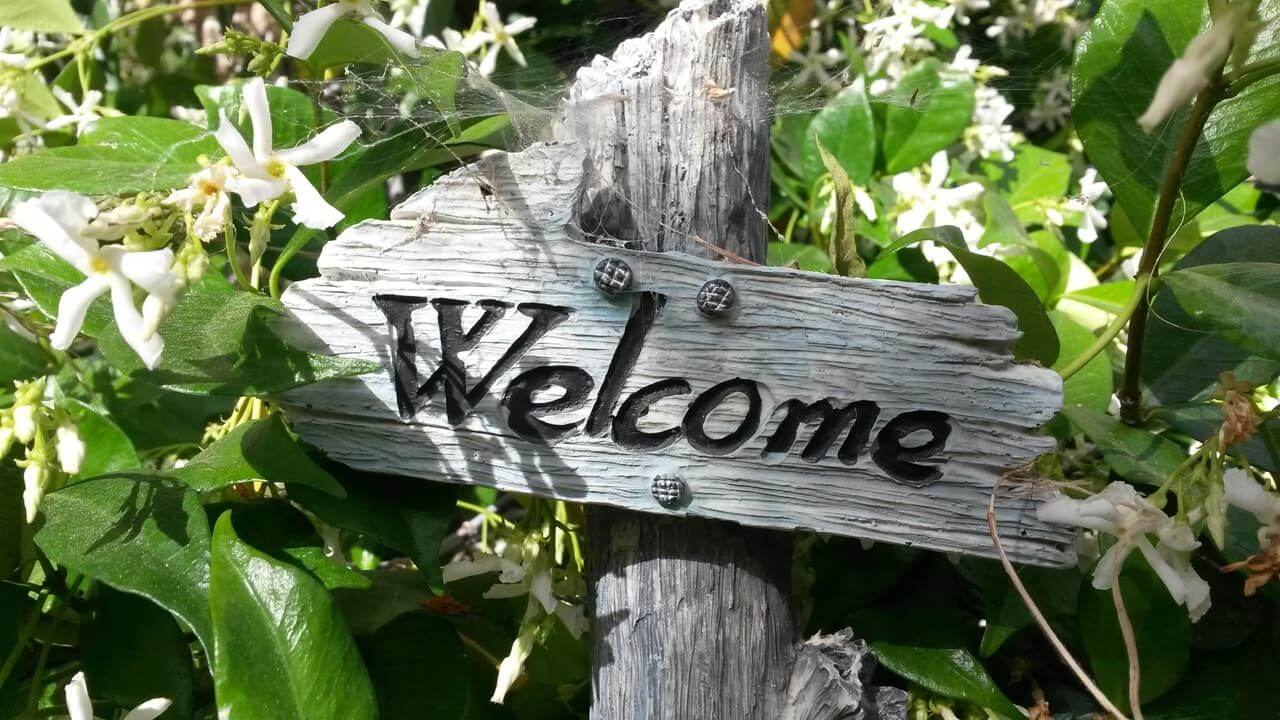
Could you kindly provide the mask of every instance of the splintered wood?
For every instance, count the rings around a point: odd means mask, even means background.
[[[362,222],[326,246],[319,262],[322,277],[292,285],[283,298],[292,315],[283,329],[295,343],[317,352],[378,361],[382,372],[300,388],[283,397],[301,437],[351,467],[659,513],[717,518],[753,526],[814,531],[979,555],[994,554],[985,519],[988,496],[1001,475],[1052,449],[1055,443],[1035,430],[1061,406],[1061,380],[1049,369],[1013,362],[1009,348],[1019,334],[1011,311],[977,303],[972,288],[850,279],[580,242],[569,224],[583,184],[583,148],[564,142],[493,154],[434,183],[396,209],[390,222]],[[1072,561],[1070,534],[1035,519],[1038,488],[1015,484],[997,502],[1006,551],[1019,561],[1058,566]]]

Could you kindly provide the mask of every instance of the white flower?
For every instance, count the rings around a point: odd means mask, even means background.
[[[193,220],[193,229],[197,237],[206,242],[220,234],[230,219],[230,199],[227,186],[231,176],[230,168],[225,164],[220,162],[211,164],[192,176],[190,186],[173,191],[166,199],[165,203],[177,206],[191,214],[198,208],[199,212]]]
[[[1206,31],[1192,39],[1183,55],[1168,68],[1162,77],[1148,108],[1138,120],[1140,127],[1148,134],[1187,103],[1209,84],[1210,77],[1224,63],[1231,48],[1233,38],[1237,29],[1246,19],[1245,11],[1248,3],[1233,3],[1229,10]]]
[[[1067,204],[1069,208],[1080,211],[1083,215],[1077,236],[1083,244],[1091,244],[1097,240],[1099,231],[1108,227],[1108,222],[1105,215],[1097,209],[1095,203],[1110,191],[1105,181],[1098,180],[1097,169],[1090,167],[1080,179],[1080,194],[1070,199]]]
[[[72,475],[79,473],[86,454],[86,447],[75,424],[63,423],[58,426],[55,432],[57,456],[60,468],[65,474]]]
[[[439,49],[459,52],[469,56],[481,48],[486,43],[487,33],[481,32],[471,32],[465,35],[451,28],[444,28],[441,33],[443,40],[434,36],[429,36],[424,40],[424,44]]]
[[[1066,125],[1070,117],[1070,77],[1062,68],[1055,68],[1052,73],[1038,82],[1038,89],[1035,99],[1035,103],[1027,116],[1027,127],[1033,131],[1043,129],[1049,132],[1054,132]]]
[[[94,720],[93,710],[83,672],[77,672],[65,688],[65,695],[70,720]],[[153,720],[167,710],[172,703],[169,699],[161,698],[154,698],[143,703],[133,710],[125,714],[122,720]]]
[[[1110,484],[1100,493],[1079,501],[1061,495],[1054,497],[1039,508],[1037,515],[1041,521],[1075,526],[1113,536],[1115,541],[1102,556],[1093,573],[1092,586],[1101,590],[1110,589],[1117,580],[1125,560],[1135,548],[1139,551],[1158,575],[1176,602],[1185,606],[1193,622],[1198,621],[1210,607],[1208,584],[1196,574],[1190,563],[1190,555],[1199,545],[1189,527],[1175,521],[1138,494],[1134,488],[1126,483],[1117,481]],[[1152,533],[1157,534],[1158,544],[1154,547],[1148,537]]]
[[[1,27],[0,32],[0,66],[5,66],[22,68],[28,63],[28,55],[35,45],[33,32],[16,30],[10,27]]]
[[[928,181],[919,170],[897,174],[892,179],[892,186],[898,196],[899,204],[906,208],[897,216],[896,225],[897,234],[901,236],[927,226],[954,225],[959,227],[970,244],[976,243],[982,232],[982,227],[969,209],[963,206],[978,200],[985,190],[980,183],[973,182],[949,189],[944,187],[949,173],[949,163],[946,151],[938,151],[931,159]]]
[[[292,190],[295,200],[291,207],[295,222],[315,229],[325,229],[340,221],[344,215],[325,200],[298,167],[326,161],[335,157],[353,143],[360,134],[359,127],[348,119],[327,127],[310,140],[294,148],[277,151],[272,148],[272,124],[265,87],[261,78],[254,78],[244,83],[243,96],[253,128],[253,151],[223,111],[214,136],[235,165],[237,173],[227,181],[227,187],[249,207],[274,199]]]
[[[819,23],[815,20],[811,25],[809,38],[804,53],[794,50],[789,53],[788,58],[791,62],[797,63],[800,67],[794,79],[796,83],[803,84],[809,82],[825,86],[838,85],[839,81],[828,72],[828,68],[835,66],[845,61],[845,55],[837,48],[822,49],[822,37]]]
[[[391,27],[405,27],[416,37],[420,37],[425,24],[425,19],[429,10],[430,0],[391,0],[390,5],[392,15],[388,22]]]
[[[482,0],[478,11],[484,22],[486,30],[476,34],[479,39],[475,42],[490,45],[479,65],[480,73],[487,77],[495,70],[499,52],[504,49],[511,58],[521,67],[527,67],[526,59],[514,40],[515,36],[532,28],[537,22],[536,18],[528,16],[512,18],[509,23],[504,23],[495,4]]]
[[[36,415],[39,408],[39,403],[27,402],[16,405],[12,410],[12,426],[15,437],[23,444],[30,444],[34,438],[38,425]]]
[[[16,439],[16,433],[13,427],[13,419],[10,413],[0,413],[0,460],[5,457]]]
[[[1274,120],[1256,129],[1250,137],[1247,167],[1259,182],[1268,185],[1280,185],[1280,120]]]
[[[416,39],[411,34],[392,27],[378,18],[372,7],[372,0],[339,0],[303,14],[296,20],[286,48],[286,54],[305,60],[312,54],[334,22],[346,15],[353,15],[383,36],[391,46],[401,53],[416,58],[419,53]]]
[[[889,80],[898,80],[906,73],[912,59],[922,54],[930,52],[935,48],[934,43],[923,34],[923,29],[915,23],[909,14],[890,14],[864,24],[862,46],[866,61],[866,70],[868,75],[884,74]],[[872,93],[876,95],[885,84],[880,80],[873,84]]]
[[[201,108],[196,108],[176,105],[169,108],[170,116],[175,119],[179,120],[203,127],[207,126],[207,112]]]
[[[491,697],[491,702],[499,704],[503,703],[506,695],[519,677],[523,666],[533,649],[537,637],[538,625],[530,619],[530,614],[533,610],[532,604],[527,611],[525,619],[508,655],[500,663],[494,691]]]
[[[1246,471],[1238,468],[1230,468],[1225,471],[1223,480],[1227,503],[1252,514],[1262,525],[1258,531],[1258,538],[1260,546],[1268,545],[1272,538],[1280,534],[1280,494],[1269,492],[1259,483],[1252,479]]]
[[[1013,161],[1014,156],[1013,146],[1023,139],[1006,120],[1015,111],[1013,107],[997,89],[981,84],[976,90],[972,124],[966,131],[964,136],[966,147],[971,155],[981,158],[998,158],[1005,162]]]
[[[89,223],[98,212],[89,198],[63,191],[54,191],[17,205],[11,216],[17,225],[36,237],[60,257],[86,276],[84,281],[64,293],[59,302],[56,327],[49,341],[57,349],[67,349],[79,332],[89,307],[99,297],[110,291],[115,320],[122,336],[151,370],[157,365],[163,348],[163,339],[154,332],[153,322],[140,313],[134,301],[134,284],[149,294],[144,306],[152,317],[176,302],[177,282],[171,271],[173,252],[168,248],[152,251],[138,251],[119,245],[100,245],[96,239],[86,236]]]
[[[26,459],[17,463],[24,468],[23,477],[24,483],[23,500],[26,523],[30,524],[34,522],[50,476],[49,470],[44,458],[34,452],[29,452]]]
[[[77,136],[83,133],[88,126],[102,117],[119,116],[120,112],[111,108],[107,108],[100,105],[103,95],[100,91],[90,90],[85,93],[82,101],[77,102],[71,94],[62,88],[54,86],[52,90],[53,95],[68,109],[68,113],[52,119],[45,126],[47,130],[57,130],[68,127],[74,127]]]

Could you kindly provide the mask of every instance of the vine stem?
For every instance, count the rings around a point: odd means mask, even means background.
[[[1129,667],[1128,697],[1131,711],[1135,720],[1145,720],[1141,710],[1140,701],[1140,667],[1138,651],[1134,630],[1126,609],[1118,576],[1112,584],[1112,595],[1122,636],[1125,644]]]
[[[1135,279],[1135,287],[1125,304],[1110,324],[1092,345],[1059,372],[1064,381],[1070,378],[1082,369],[1096,356],[1105,350],[1130,320],[1139,305],[1146,296],[1152,278],[1148,275]]]
[[[1117,720],[1131,720],[1112,703],[1082,668],[1052,628],[1040,609],[1026,589],[1005,551],[999,536],[995,510],[996,494],[1002,481],[998,479],[991,491],[987,515],[990,535],[1003,569],[1042,632],[1060,657],[1098,704]]]
[[[237,4],[244,0],[199,0],[195,2],[169,5],[162,5],[141,9],[112,21],[65,48],[52,54],[32,61],[25,66],[28,71],[33,71],[64,57],[80,53],[81,48],[89,48],[108,35],[147,20],[186,10]]]
[[[1201,134],[1211,112],[1227,91],[1221,67],[1219,67],[1212,82],[1198,95],[1175,148],[1174,154],[1164,176],[1150,232],[1144,246],[1139,268],[1136,278],[1149,285],[1157,276],[1159,260],[1168,238],[1172,217],[1186,171],[1192,159]],[[1123,383],[1118,395],[1121,419],[1130,425],[1141,424],[1142,418],[1140,372],[1145,340],[1146,322],[1150,307],[1149,295],[1143,292],[1130,320]]]

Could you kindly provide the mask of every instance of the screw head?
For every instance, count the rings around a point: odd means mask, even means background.
[[[689,488],[683,479],[673,476],[656,476],[651,483],[651,492],[660,505],[668,509],[679,509],[688,503],[690,496]]]
[[[594,282],[597,288],[608,295],[612,295],[629,290],[634,283],[634,274],[630,266],[620,258],[604,258],[597,263],[594,270]]]
[[[724,313],[733,307],[736,299],[736,290],[728,281],[721,279],[714,279],[706,282],[699,290],[696,301],[699,311],[708,316],[716,316]]]

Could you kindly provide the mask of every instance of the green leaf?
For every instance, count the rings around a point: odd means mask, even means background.
[[[77,33],[83,31],[84,27],[68,0],[25,0],[21,2],[15,1],[0,3],[0,26],[21,30],[28,30],[43,33]]]
[[[440,565],[440,548],[453,516],[457,497],[457,486],[395,476],[357,472],[332,463],[326,463],[345,488],[347,495],[342,500],[290,482],[288,486],[290,497],[328,524],[372,537],[377,541],[406,554],[426,577],[433,590],[440,592],[443,587]]]
[[[1017,146],[1013,163],[988,161],[981,165],[983,173],[995,182],[1022,223],[1044,222],[1044,210],[1036,206],[1039,201],[1059,201],[1068,193],[1071,174],[1071,166],[1068,156],[1028,143]]]
[[[14,381],[29,379],[47,373],[49,360],[36,343],[11,330],[7,325],[0,323],[0,385],[9,388]]]
[[[1129,426],[1104,413],[1082,407],[1065,407],[1063,413],[1092,440],[1103,453],[1108,465],[1119,475],[1129,480],[1160,486],[1186,458],[1186,453],[1179,445],[1161,436],[1139,428]]]
[[[1107,0],[1077,45],[1072,72],[1072,117],[1091,163],[1096,166],[1140,234],[1146,235],[1164,173],[1190,111],[1186,107],[1148,136],[1137,124],[1137,118],[1144,113],[1164,72],[1209,23],[1208,3],[1179,0]],[[1219,104],[1209,118],[1182,185],[1173,217],[1182,224],[1187,222],[1246,178],[1247,139],[1253,130],[1280,112],[1280,83],[1274,78],[1251,86],[1242,93]],[[1270,58],[1276,46],[1278,1],[1264,0],[1259,9],[1262,30],[1250,59]]]
[[[1106,412],[1113,392],[1113,373],[1109,355],[1105,351],[1098,354],[1063,384],[1063,406],[1079,405],[1100,412]],[[1084,353],[1096,340],[1094,333],[1058,311],[1048,311],[1057,333],[1063,351],[1052,369],[1061,371],[1072,361]]]
[[[208,651],[213,648],[208,602],[209,572],[209,531],[205,515],[194,492],[171,479],[138,474],[101,477],[76,483],[46,495],[41,506],[42,518],[35,535],[36,543],[53,561],[124,592],[140,595],[167,609],[191,628]]]
[[[87,683],[95,700],[99,698],[119,707],[131,709],[148,700],[159,697],[167,698],[173,703],[163,716],[171,720],[191,720],[193,715],[195,675],[188,643],[180,627],[168,613],[145,599],[104,588],[98,592],[92,616],[80,627],[81,656]],[[99,706],[96,714],[107,715]]]
[[[1018,631],[1034,624],[1034,620],[1021,596],[1015,589],[999,564],[993,561],[965,557],[961,567],[974,574],[983,598],[986,622],[979,653],[983,658],[991,657]],[[1036,604],[1049,620],[1075,616],[1082,577],[1076,569],[1064,570],[1022,566],[1019,570],[1020,579]]]
[[[928,58],[917,65],[900,81],[886,113],[884,145],[887,173],[898,173],[908,170],[927,161],[938,151],[959,140],[970,123],[975,102],[973,81],[966,76],[945,71],[938,59]]]
[[[100,119],[90,127],[75,146],[50,148],[0,164],[0,189],[40,192],[59,189],[95,196],[118,195],[165,190],[185,186],[192,174],[199,170],[198,156],[221,153],[210,133],[192,124],[163,118],[123,116]]]
[[[1118,314],[1122,310],[1133,293],[1135,284],[1133,280],[1124,280],[1101,284],[1073,291],[1064,295],[1063,299],[1070,299],[1099,309],[1114,315]]]
[[[836,218],[831,234],[828,253],[832,259],[832,271],[836,274],[849,277],[866,277],[866,264],[858,254],[854,226],[854,190],[849,178],[836,158],[827,151],[819,139],[815,138],[815,143],[825,165],[832,178],[836,205]]]
[[[303,485],[339,498],[345,497],[345,492],[338,482],[309,458],[285,426],[280,415],[276,413],[266,418],[242,424],[198,454],[187,465],[173,471],[173,475],[197,491],[204,492],[255,480]]]
[[[1238,347],[1220,334],[1196,329],[1194,321],[1181,307],[1168,288],[1159,291],[1154,299],[1148,323],[1142,372],[1142,379],[1148,391],[1163,403],[1209,399],[1223,371],[1232,371],[1238,380],[1255,384],[1268,384],[1280,370],[1280,362],[1253,354]],[[1272,226],[1249,226],[1225,230],[1207,239],[1176,264],[1174,272],[1205,265],[1225,263],[1280,263],[1280,228]],[[1253,318],[1256,322],[1267,323],[1271,318]]]
[[[1159,578],[1144,561],[1134,556],[1122,572],[1119,583],[1127,613],[1131,621],[1138,650],[1141,678],[1140,699],[1144,704],[1156,699],[1173,687],[1185,672],[1190,656],[1191,624],[1185,609],[1176,604]],[[1093,674],[1103,692],[1122,709],[1127,709],[1129,670],[1128,659],[1111,591],[1097,590],[1087,585],[1081,591],[1078,623],[1086,656]]]
[[[69,399],[66,404],[87,450],[77,477],[82,479],[141,468],[141,463],[131,439],[111,420],[90,406],[77,400]]]
[[[259,4],[275,19],[286,32],[292,33],[293,29],[292,15],[288,10],[282,0],[258,0]]]
[[[1022,717],[1020,711],[998,688],[979,660],[968,651],[960,648],[922,647],[895,644],[885,641],[871,642],[871,648],[878,660],[889,670],[935,693],[975,703],[992,710],[1009,720]]]
[[[1171,287],[1179,303],[1201,327],[1212,329],[1236,345],[1255,354],[1280,361],[1280,264],[1243,262],[1195,266],[1163,275],[1163,281]]]
[[[309,573],[330,590],[340,589],[367,590],[373,583],[358,571],[350,567],[339,557],[329,557],[312,521],[286,502],[268,502],[249,505],[235,505],[235,524],[242,541],[282,562],[292,565]]]
[[[826,148],[844,170],[852,184],[865,185],[869,182],[876,157],[876,132],[864,76],[859,76],[828,103],[810,122],[802,158],[803,176],[810,184],[829,169],[823,158],[819,147]]]
[[[771,241],[768,247],[767,265],[781,267],[794,267],[801,270],[815,272],[829,272],[831,268],[831,262],[825,251],[814,245],[799,243],[786,243],[778,241]]]
[[[167,344],[158,367],[147,376],[151,381],[188,392],[239,395],[256,395],[276,392],[325,379],[363,374],[378,369],[376,363],[311,354],[290,346],[269,327],[269,319],[284,312],[278,301],[248,292],[193,292],[182,297],[169,317],[161,324],[159,332]],[[99,336],[99,348],[106,359],[123,373],[148,372],[114,326],[110,326]]]
[[[247,720],[374,720],[377,710],[370,680],[344,621],[324,587],[306,572],[275,560],[242,542],[236,535],[229,511],[218,519],[213,536],[209,603],[216,642],[214,681],[219,715]]]
[[[418,720],[422,718],[470,718],[471,676],[468,665],[458,660],[464,656],[464,649],[457,633],[447,620],[418,613],[399,617],[385,625],[371,636],[360,641],[359,646],[376,692],[380,720]]]
[[[1012,347],[1015,358],[1035,360],[1046,366],[1052,366],[1059,355],[1059,345],[1056,332],[1036,293],[1019,274],[999,259],[969,251],[959,229],[949,226],[918,230],[905,236],[886,248],[868,273],[877,278],[877,267],[890,255],[918,242],[931,241],[948,250],[969,276],[984,303],[1005,306],[1014,312],[1023,335]]]

